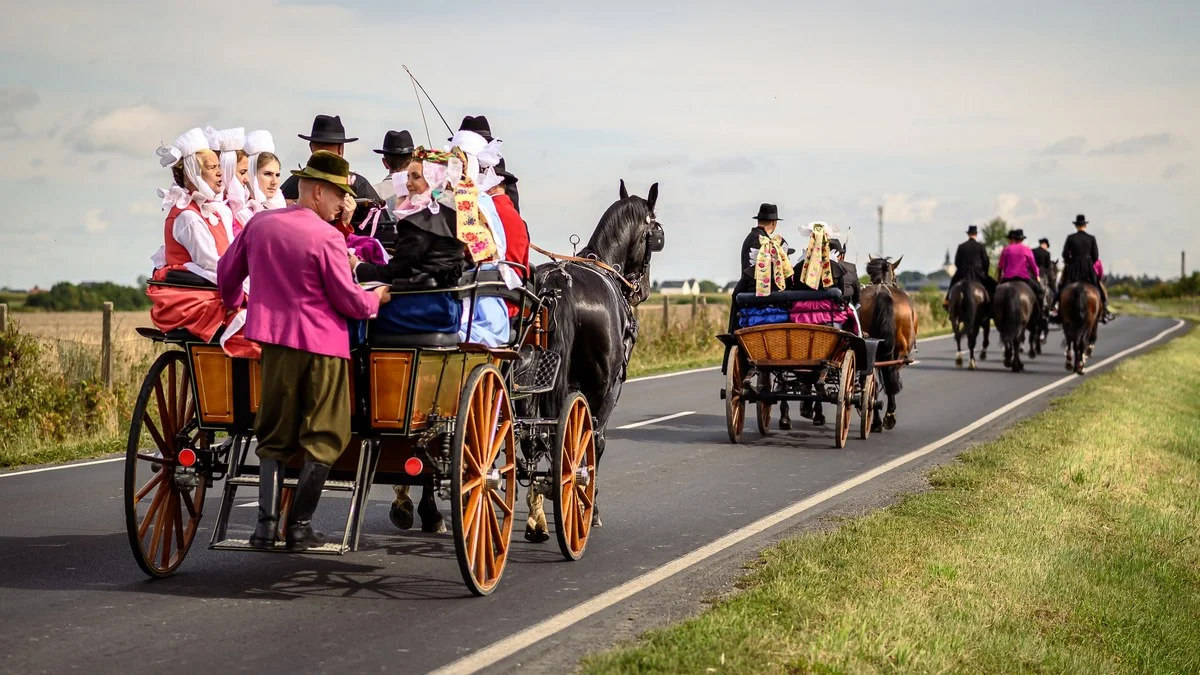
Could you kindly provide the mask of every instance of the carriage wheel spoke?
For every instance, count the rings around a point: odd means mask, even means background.
[[[163,472],[159,472],[138,491],[134,498],[134,504],[135,506],[157,485],[163,480],[164,474]]]
[[[169,406],[165,409],[171,416],[176,426],[174,431],[179,432],[178,425],[182,423],[178,417],[179,399],[177,394],[176,361],[171,361],[168,365],[168,396]],[[164,409],[160,406],[160,410]]]
[[[143,423],[164,456],[173,456],[174,454],[172,450],[167,444],[162,435],[150,417],[148,413],[143,414]],[[142,455],[139,455],[139,457],[149,458]]]
[[[462,485],[461,492],[465,494],[469,494],[474,490],[481,486],[483,482],[483,477],[478,475],[466,481]]]
[[[485,548],[487,544],[487,528],[481,521],[486,515],[486,507],[482,502],[477,505],[475,521],[476,523],[474,530],[473,542],[474,546],[473,551],[477,578],[481,581],[486,581],[487,575],[485,556]]]
[[[174,425],[174,420],[171,419],[170,409],[166,402],[161,380],[155,382],[155,392],[159,415],[159,419],[162,429],[165,438],[173,439],[176,434],[177,430]]]
[[[472,531],[475,526],[479,500],[480,500],[480,491],[473,491],[467,498],[466,505],[463,511],[463,530],[467,539],[470,540]]]
[[[160,568],[166,568],[169,566],[172,543],[172,535],[175,519],[175,513],[178,508],[178,500],[173,498],[167,503],[162,536],[162,541],[160,547]]]
[[[161,465],[168,465],[169,463],[166,459],[145,454],[141,453],[137,453],[137,457],[142,460]]]
[[[143,539],[149,527],[155,519],[169,489],[165,484],[159,486],[138,530],[138,536],[139,540]]]
[[[491,490],[489,495],[491,500],[495,506],[499,507],[506,517],[511,517],[513,513],[513,509],[502,499],[498,491]]]
[[[193,500],[192,496],[186,491],[183,491],[179,494],[188,512],[189,517],[193,519],[200,517],[196,509],[196,504]]]
[[[191,406],[190,368],[184,367],[181,375],[179,392],[180,396],[178,413],[181,424],[186,424],[190,417],[189,410]]]
[[[493,545],[489,547],[489,552],[494,559],[497,552],[503,552],[506,548],[501,527],[493,506],[488,502],[489,541]]]
[[[498,471],[501,476],[506,475],[515,471],[515,463],[511,462],[500,467]]]
[[[491,446],[490,451],[484,466],[491,467],[500,453],[501,446],[506,442],[512,427],[512,420],[505,420],[501,426]]]
[[[576,486],[576,495],[585,510],[592,508],[592,500],[588,495],[587,488],[580,486]]]
[[[153,561],[157,556],[158,551],[162,541],[163,530],[165,521],[169,518],[169,513],[165,513],[169,507],[170,490],[168,486],[164,485],[162,489],[165,499],[160,505],[156,517],[150,540],[151,548],[147,557],[149,561]]]
[[[573,526],[572,522],[575,514],[570,507],[570,496],[571,492],[567,491],[561,491],[559,498],[562,502],[560,505],[560,510],[562,514],[562,522],[558,523],[558,526],[567,537],[573,531]]]

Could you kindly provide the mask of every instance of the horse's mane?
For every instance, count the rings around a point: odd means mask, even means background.
[[[872,283],[879,284],[883,283],[887,273],[890,268],[890,262],[888,258],[873,258],[867,263],[866,270],[868,275]]]
[[[585,250],[595,254],[609,264],[624,264],[624,259],[609,259],[630,243],[636,232],[630,233],[624,224],[638,224],[644,221],[650,214],[648,202],[643,198],[636,196],[631,196],[613,203],[602,215],[587,245]]]

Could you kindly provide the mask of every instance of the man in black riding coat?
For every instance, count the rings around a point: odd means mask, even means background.
[[[729,328],[731,334],[738,329],[736,298],[738,293],[753,292],[755,284],[755,266],[760,245],[760,238],[773,236],[778,222],[782,220],[778,215],[778,210],[775,204],[762,203],[755,218],[757,222],[744,240],[739,255],[739,266],[741,274],[732,294]],[[790,256],[793,252],[784,238],[782,245]]]
[[[1038,267],[1040,276],[1045,276],[1050,272],[1053,265],[1052,255],[1049,250],[1050,244],[1048,238],[1040,238],[1038,247],[1033,250],[1034,257]]]
[[[970,225],[967,231],[968,240],[959,245],[956,251],[954,264],[957,269],[951,280],[950,287],[962,280],[973,279],[980,282],[984,287],[990,298],[996,291],[996,281],[989,276],[990,260],[986,248],[978,239],[978,229],[976,225]],[[949,290],[943,302],[944,309],[949,307]]]
[[[1106,322],[1111,316],[1108,311],[1106,291],[1100,282],[1095,269],[1095,264],[1099,259],[1098,246],[1095,237],[1086,232],[1088,222],[1083,214],[1078,214],[1073,224],[1076,228],[1076,232],[1065,239],[1062,257],[1064,267],[1058,289],[1064,289],[1069,283],[1082,282],[1094,285],[1100,293],[1102,304],[1102,322]]]

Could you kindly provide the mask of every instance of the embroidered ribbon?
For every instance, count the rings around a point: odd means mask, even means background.
[[[818,290],[829,287],[833,285],[828,234],[823,223],[814,223],[800,277],[801,283],[810,288]]]
[[[784,290],[786,285],[786,279],[793,274],[793,269],[788,259],[781,235],[769,237],[759,235],[759,249],[755,264],[755,291],[757,296],[765,296],[771,293],[773,284],[780,290]]]
[[[478,201],[478,189],[471,180],[464,179],[454,188],[454,198],[457,220],[457,235],[460,241],[466,244],[475,262],[479,263],[497,257],[497,247],[489,227],[479,210]]]

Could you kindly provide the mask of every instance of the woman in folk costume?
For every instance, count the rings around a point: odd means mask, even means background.
[[[235,220],[243,226],[255,214],[261,211],[286,207],[286,202],[280,190],[281,180],[281,163],[275,152],[275,145],[270,132],[263,130],[256,130],[246,134],[243,150],[245,154],[246,174],[249,185],[244,206],[241,211],[235,211]]]
[[[730,333],[741,327],[787,320],[785,312],[768,307],[740,308],[736,301],[737,294],[753,292],[758,296],[768,295],[774,290],[784,290],[793,272],[788,256],[792,251],[781,234],[777,232],[777,225],[780,220],[776,204],[762,203],[755,217],[756,224],[743,241],[739,256],[739,265],[742,271],[731,298],[731,308],[729,326]]]
[[[174,182],[171,188],[159,191],[163,207],[168,212],[164,226],[164,246],[152,257],[155,267],[152,279],[163,282],[170,271],[187,271],[215,285],[217,263],[234,237],[232,213],[220,198],[225,183],[219,160],[203,130],[195,128],[182,135],[172,145],[160,147],[157,152],[162,166],[171,168]],[[163,332],[185,329],[202,340],[209,341],[225,325],[220,344],[232,356],[254,358],[260,349],[241,335],[240,330],[245,322],[245,311],[226,313],[216,289],[150,285],[146,291],[152,302],[151,320]]]
[[[211,149],[218,153],[223,182],[223,191],[220,195],[223,199],[234,217],[232,228],[235,237],[248,220],[249,212],[244,212],[249,199],[248,180],[248,156],[244,150],[246,135],[243,127],[221,130],[208,126],[203,129]]]
[[[796,275],[795,282],[797,286],[813,290],[827,290],[836,289],[833,266],[837,264],[831,256],[831,241],[840,235],[828,224],[817,221],[801,227],[801,232],[809,232],[809,238],[803,262]],[[843,304],[832,300],[805,300],[794,303],[790,312],[791,320],[796,323],[844,326],[852,317]]]

